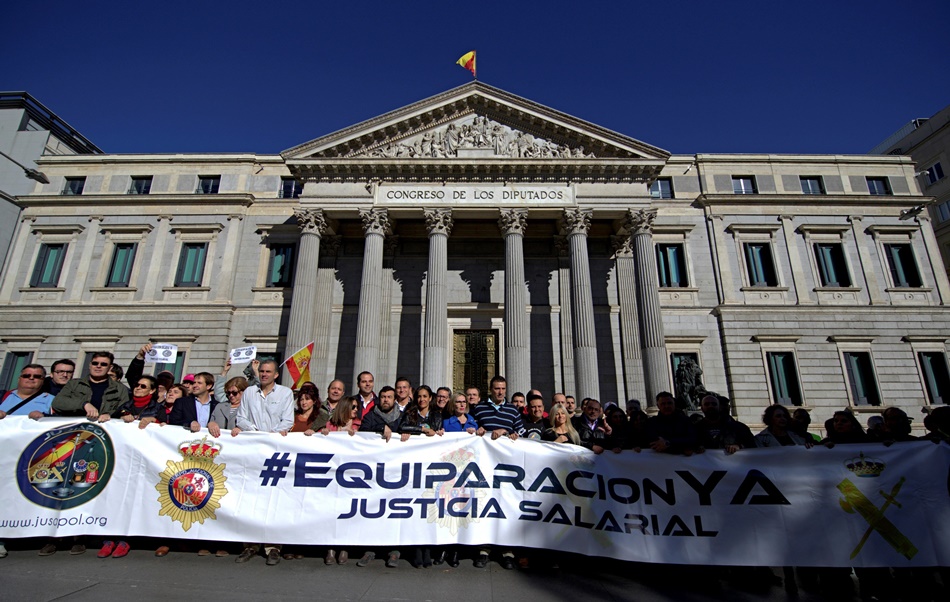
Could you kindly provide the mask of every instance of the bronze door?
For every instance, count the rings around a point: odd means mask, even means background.
[[[456,330],[454,334],[453,349],[453,389],[456,393],[464,391],[466,387],[477,386],[484,395],[487,390],[489,380],[498,373],[498,330]]]

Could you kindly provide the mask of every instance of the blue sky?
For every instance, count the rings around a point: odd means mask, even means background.
[[[346,6],[322,2],[183,2],[147,3],[127,2],[20,2],[2,9],[5,32],[0,38],[0,89],[28,91],[107,152],[277,152],[465,83],[472,77],[454,62],[467,50],[478,49],[479,80],[675,153],[723,152],[864,153],[912,118],[928,117],[950,103],[950,78],[947,74],[950,1],[773,1],[559,2],[351,2]]]

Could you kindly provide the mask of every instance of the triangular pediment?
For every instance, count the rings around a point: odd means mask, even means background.
[[[389,113],[303,144],[283,152],[282,156],[289,161],[314,160],[413,160],[426,162],[459,159],[557,160],[562,161],[592,159],[643,162],[664,162],[670,156],[668,152],[479,82],[473,82]]]

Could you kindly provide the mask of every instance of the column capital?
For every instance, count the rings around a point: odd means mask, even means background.
[[[294,214],[298,225],[302,233],[307,234],[314,234],[320,237],[326,229],[326,221],[324,213],[321,209],[316,209],[294,208]]]
[[[567,235],[581,234],[585,236],[588,234],[592,217],[592,211],[588,209],[572,208],[568,208],[563,211],[561,225]]]
[[[915,221],[919,224],[923,222],[931,222],[931,218],[929,214],[922,213],[915,216]]]
[[[363,223],[364,235],[377,234],[385,236],[391,232],[391,223],[388,215],[388,211],[384,209],[373,209],[365,210],[361,209],[359,213]]]
[[[569,257],[569,253],[570,249],[568,242],[567,237],[559,235],[553,237],[554,245],[555,250],[558,257],[564,258]]]
[[[500,209],[499,227],[503,235],[514,234],[525,235],[528,211],[525,209]]]
[[[782,214],[778,216],[779,221],[789,221],[793,220],[795,216],[788,214]]]
[[[446,236],[450,236],[454,223],[451,209],[425,209],[424,214],[427,230],[429,235],[438,234],[442,234]]]
[[[850,223],[859,223],[863,220],[863,216],[859,215],[855,215],[851,216],[847,216],[847,221]]]
[[[649,210],[643,209],[636,211],[629,209],[624,221],[625,228],[632,235],[644,233],[652,234],[653,224],[658,212],[654,209]]]
[[[614,254],[618,257],[633,257],[633,251],[634,253],[632,237],[629,235],[615,235],[611,237],[611,244]]]

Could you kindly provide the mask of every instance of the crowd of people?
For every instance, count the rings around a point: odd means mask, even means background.
[[[243,431],[257,431],[312,436],[337,431],[378,433],[383,439],[439,436],[447,432],[465,432],[475,436],[521,438],[585,447],[596,454],[647,451],[688,456],[716,449],[728,454],[759,447],[806,446],[881,442],[885,444],[915,440],[908,415],[898,407],[886,407],[863,425],[850,410],[836,411],[824,424],[824,437],[811,433],[809,411],[777,405],[766,406],[762,418],[765,428],[757,434],[729,413],[729,399],[710,392],[701,399],[701,411],[688,416],[669,391],[656,395],[654,416],[648,415],[637,400],[628,401],[625,408],[588,398],[579,403],[570,395],[555,392],[548,403],[538,389],[508,395],[506,378],[498,375],[491,379],[486,400],[476,385],[455,393],[446,387],[413,386],[408,378],[398,377],[393,385],[377,388],[373,373],[359,373],[355,395],[346,396],[346,384],[337,378],[328,384],[324,399],[315,383],[305,382],[296,391],[277,383],[280,367],[273,359],[249,363],[241,376],[228,377],[232,367],[228,360],[217,378],[208,372],[186,375],[177,384],[172,373],[145,374],[145,358],[152,345],[144,345],[123,373],[110,352],[91,353],[87,376],[75,378],[76,364],[66,358],[53,363],[48,374],[41,364],[29,364],[21,370],[16,388],[6,393],[0,402],[0,420],[8,415],[22,415],[38,420],[48,416],[83,416],[89,420],[137,422],[139,428],[169,424],[207,432],[213,437],[239,437]],[[279,545],[247,542],[235,560],[245,563],[263,552],[268,566],[303,556]],[[435,551],[422,546],[413,548],[412,564],[420,568],[443,563],[458,567],[461,550],[456,546]],[[934,409],[925,419],[926,439],[950,443],[950,406]],[[98,557],[123,557],[131,550],[127,541],[104,541]],[[326,550],[325,564],[342,564],[348,561],[348,551],[336,547]],[[519,563],[513,549],[504,549],[498,563],[511,570]],[[489,548],[475,550],[473,566],[480,568],[489,564]],[[401,556],[397,549],[386,552],[386,566],[398,567]],[[58,540],[50,540],[40,551],[40,556],[56,553]],[[366,551],[356,564],[364,567],[376,558],[375,551]],[[74,538],[70,554],[86,552],[81,538]],[[155,555],[166,556],[170,547],[162,544]],[[215,552],[217,556],[230,555],[223,544]],[[202,548],[198,555],[211,555],[211,550]],[[0,542],[0,558],[7,554]]]

